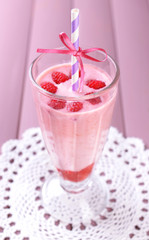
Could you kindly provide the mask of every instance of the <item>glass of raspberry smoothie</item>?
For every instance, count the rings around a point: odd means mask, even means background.
[[[70,56],[57,54],[42,54],[32,62],[30,70],[30,75],[35,103],[37,111],[39,122],[45,143],[49,156],[56,171],[44,184],[42,190],[42,194],[43,204],[52,216],[65,222],[71,221],[74,225],[81,221],[87,222],[90,219],[95,219],[106,207],[108,200],[108,194],[106,190],[106,186],[94,172],[95,167],[100,158],[107,136],[110,125],[116,98],[119,75],[119,70],[117,65],[109,55],[105,62],[97,63],[83,59],[85,73],[83,91],[79,92],[72,91],[71,74],[71,67]],[[99,51],[91,55],[99,59],[103,59],[105,54]],[[92,195],[96,199],[92,204]]]

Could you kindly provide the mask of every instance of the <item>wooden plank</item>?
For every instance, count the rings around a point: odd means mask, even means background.
[[[27,47],[29,28],[30,21],[32,8],[32,1],[28,0],[24,1],[17,0],[9,1],[9,0],[1,1],[0,12],[0,35],[1,33],[0,42],[0,51],[1,55],[0,62],[0,147],[2,143],[11,138],[16,138],[20,111],[20,105],[22,92],[24,72],[24,68],[26,59]]]
[[[148,5],[149,1],[132,0],[128,0],[122,1],[112,0],[113,15],[115,24],[115,35],[117,46],[117,51],[120,64],[121,72],[121,82],[124,114],[126,131],[127,136],[132,136],[142,138],[149,147],[149,83],[148,85],[149,79],[149,29],[148,25],[149,21],[149,10]]]
[[[77,0],[73,0],[73,7],[76,7],[80,9],[80,45],[82,46],[99,47],[106,49],[109,54],[115,59],[117,60],[117,57],[115,44],[114,33],[113,28],[114,30],[111,12],[111,8],[110,1],[106,0],[89,0],[83,1]],[[113,116],[112,125],[117,127],[118,129],[124,133],[124,128],[125,130],[123,119],[122,103],[121,102],[120,89],[119,91],[115,108]]]
[[[20,127],[19,135],[21,135],[24,130],[30,127],[38,126],[34,103],[33,102],[30,83],[28,74],[29,66],[35,57],[37,57],[36,48],[55,48],[63,45],[59,39],[59,32],[66,32],[69,36],[70,32],[70,18],[71,0],[62,0],[64,1],[58,0],[53,1],[45,0],[40,1],[35,1],[34,11],[32,28],[31,33],[31,37],[28,62],[26,70],[25,86],[24,91],[24,96],[23,100]]]

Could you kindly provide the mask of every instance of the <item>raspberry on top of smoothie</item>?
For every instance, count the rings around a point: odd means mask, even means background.
[[[86,64],[84,64],[85,74],[83,89],[82,93],[72,91],[71,74],[71,64],[62,64],[64,65],[59,65],[49,68],[38,77],[37,82],[43,89],[51,93],[53,93],[60,96],[75,97],[82,95],[88,95],[98,91],[108,85],[110,82],[109,76],[105,74],[102,70],[92,65]],[[77,112],[82,110],[83,109],[84,103],[80,101],[70,102],[69,100],[68,104],[65,100],[57,99],[51,99],[47,105],[56,110],[64,109],[65,107],[68,112]],[[103,103],[101,97],[94,97],[96,98],[89,99],[87,100],[88,104],[94,105]]]

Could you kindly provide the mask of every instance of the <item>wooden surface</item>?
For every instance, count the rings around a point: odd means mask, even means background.
[[[1,52],[0,64],[0,145],[9,139],[20,137],[23,131],[28,128],[38,126],[36,115],[31,93],[28,73],[30,64],[37,55],[36,48],[54,48],[62,45],[58,37],[60,32],[66,32],[70,37],[70,9],[77,6],[80,10],[80,46],[104,47],[109,54],[113,56],[120,66],[121,74],[119,89],[119,93],[113,118],[112,125],[117,127],[126,136],[132,136],[142,138],[146,145],[149,146],[149,48],[149,0],[127,0],[123,1],[111,0],[45,0],[39,1],[21,0],[5,0],[0,3],[0,54]]]

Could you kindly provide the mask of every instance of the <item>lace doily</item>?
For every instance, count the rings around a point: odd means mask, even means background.
[[[90,224],[86,225],[82,220],[75,226],[69,220],[64,224],[58,219],[53,218],[49,213],[45,211],[42,205],[40,193],[43,184],[48,177],[53,174],[55,170],[52,166],[44,145],[39,128],[30,129],[25,132],[21,140],[11,140],[5,143],[2,147],[2,153],[0,157],[0,240],[51,240],[58,240],[63,239],[68,240],[72,239],[77,240],[95,240],[99,239],[104,240],[124,240],[129,239],[138,240],[149,240],[149,150],[145,150],[143,142],[139,139],[133,138],[129,138],[125,139],[115,128],[111,127],[108,139],[103,152],[102,157],[96,168],[96,173],[107,186],[109,193],[109,203],[103,215],[99,215],[99,219],[90,219]],[[94,201],[94,195],[92,200]]]

